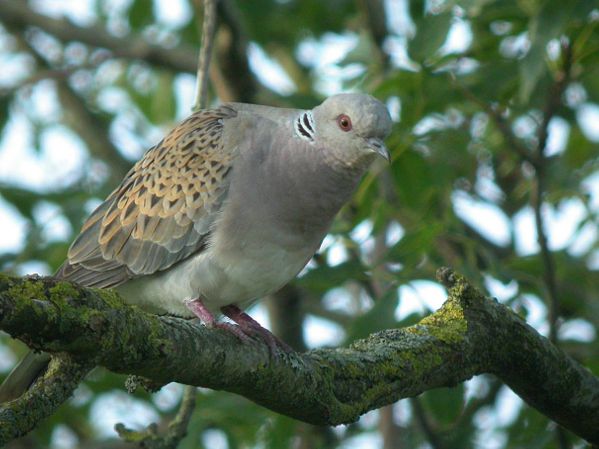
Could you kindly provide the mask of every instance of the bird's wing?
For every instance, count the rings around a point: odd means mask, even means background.
[[[67,259],[56,275],[92,287],[115,287],[130,279],[164,270],[176,263],[202,250],[206,245],[211,226],[220,208],[229,185],[229,176],[237,150],[224,144],[223,121],[236,115],[236,111],[230,107],[224,106],[217,109],[198,111],[174,129],[158,144],[152,148],[136,163],[116,190],[93,212],[84,225],[81,232],[69,249]]]

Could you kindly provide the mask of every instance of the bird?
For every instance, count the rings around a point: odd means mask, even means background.
[[[92,212],[68,250],[67,258],[54,276],[87,287],[114,288],[127,303],[135,304],[150,312],[199,319],[206,325],[227,329],[243,340],[259,334],[273,350],[284,345],[244,311],[254,301],[276,291],[296,277],[317,251],[336,214],[350,198],[363,175],[378,156],[390,161],[389,152],[384,143],[391,131],[392,121],[385,104],[370,95],[359,93],[343,93],[329,97],[311,110],[290,109],[242,103],[225,103],[215,108],[199,110],[180,123],[134,165],[117,188]],[[0,388],[0,402],[15,398],[25,391],[48,363],[49,355],[31,353],[13,371]],[[218,322],[221,313],[236,323]]]

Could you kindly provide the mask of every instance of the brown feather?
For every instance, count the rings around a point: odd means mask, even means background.
[[[223,147],[223,120],[237,115],[232,108],[224,106],[218,109],[199,111],[174,128],[162,141],[148,151],[144,156],[129,172],[121,184],[91,215],[83,226],[81,232],[69,249],[68,259],[58,271],[57,276],[95,287],[114,287],[136,277],[162,271],[200,251],[205,247],[214,213],[219,210],[228,185],[227,177],[237,149]]]

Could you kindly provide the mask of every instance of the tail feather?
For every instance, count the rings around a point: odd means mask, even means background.
[[[35,353],[31,350],[15,367],[0,386],[0,403],[11,401],[21,396],[43,372],[47,366],[50,360],[50,355],[46,353]]]

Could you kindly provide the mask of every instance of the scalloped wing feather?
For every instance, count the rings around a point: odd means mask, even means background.
[[[81,232],[69,249],[67,260],[59,270],[57,276],[95,287],[114,287],[132,278],[162,271],[200,251],[206,246],[210,228],[222,204],[229,185],[228,178],[236,152],[236,148],[226,148],[223,144],[223,120],[237,115],[232,108],[224,106],[217,109],[198,111],[173,129],[159,144],[149,150],[139,162],[132,168],[118,188],[93,212],[84,225]]]

